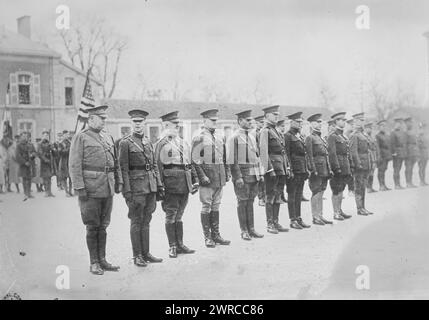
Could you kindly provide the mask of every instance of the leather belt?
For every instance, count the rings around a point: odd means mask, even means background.
[[[283,150],[279,152],[270,152],[269,155],[284,155],[286,152]]]
[[[129,170],[144,170],[149,171],[154,169],[154,165],[150,164],[145,164],[147,165],[130,166],[129,165]]]
[[[83,170],[89,171],[104,172],[104,173],[113,172],[115,171],[115,168],[113,167],[105,167],[89,166],[85,166],[84,165]]]
[[[191,169],[191,165],[189,164],[167,164],[169,165],[164,165],[164,169],[176,169],[189,170]]]

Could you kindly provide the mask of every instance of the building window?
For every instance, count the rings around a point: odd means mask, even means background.
[[[18,134],[19,134],[25,131],[30,133],[33,140],[34,142],[35,136],[35,122],[34,120],[26,119],[18,119]]]
[[[149,136],[150,140],[152,143],[156,143],[158,141],[160,134],[160,130],[159,126],[149,126]]]
[[[67,77],[66,79],[65,77],[65,105],[68,106],[73,106],[74,104],[74,79],[72,78]]]
[[[125,137],[125,136],[130,134],[131,132],[131,126],[122,126],[121,125],[120,130],[121,137]]]
[[[30,91],[31,75],[22,74],[18,76],[18,86],[19,100],[19,104],[31,104],[30,97]]]

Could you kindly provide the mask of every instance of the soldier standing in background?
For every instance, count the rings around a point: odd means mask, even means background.
[[[17,163],[16,156],[16,151],[17,145],[19,142],[20,136],[15,134],[14,139],[14,140],[12,144],[7,150],[8,155],[7,156],[8,183],[9,183],[8,187],[8,191],[11,191],[11,184],[15,184],[16,192],[19,193],[20,191],[19,185],[20,183],[20,179],[18,174],[19,170],[19,164]]]
[[[379,154],[377,143],[375,139],[372,135],[373,123],[371,122],[367,122],[364,126],[364,132],[363,132],[366,138],[368,139],[369,143],[370,169],[369,169],[367,185],[366,184],[367,193],[372,193],[377,192],[373,187],[374,174],[377,164],[379,156],[378,154]]]
[[[279,179],[278,189],[280,193],[280,195],[276,201],[276,203],[283,204],[287,203],[286,196],[285,196],[286,176],[280,176]],[[280,135],[283,138],[287,131],[286,128],[286,123],[285,119],[282,119],[277,122],[276,129],[277,131]]]
[[[59,171],[60,154],[59,153],[59,146],[62,140],[62,132],[58,132],[57,135],[56,140],[53,144],[53,150],[54,162],[55,166],[56,180],[57,188],[60,190],[62,190],[62,188]]]
[[[406,126],[407,131],[406,132],[407,141],[406,144],[407,155],[405,161],[405,170],[406,184],[407,188],[416,188],[412,181],[413,177],[413,170],[416,163],[418,159],[419,153],[419,149],[417,143],[417,135],[414,130],[413,125],[413,121],[412,117],[407,117],[409,118],[404,119]]]
[[[17,146],[15,156],[16,160],[19,165],[19,169],[18,174],[22,179],[23,187],[25,196],[23,202],[30,198],[34,198],[31,193],[31,182],[33,177],[34,171],[33,172],[34,161],[35,157],[31,155],[31,149],[29,141],[28,143],[29,136],[28,132],[22,132],[20,136],[20,140]]]
[[[345,214],[342,209],[343,192],[348,181],[349,181],[351,174],[351,163],[349,141],[343,134],[343,131],[346,123],[345,116],[346,112],[340,112],[330,116],[334,121],[336,129],[328,138],[328,144],[329,160],[331,168],[334,174],[330,181],[330,185],[332,192],[332,204],[334,212],[334,219],[341,221],[345,219],[351,218],[351,215]]]
[[[392,160],[392,155],[389,135],[386,132],[386,120],[382,120],[378,122],[379,131],[376,135],[376,141],[378,148],[379,152],[378,165],[377,163],[378,173],[378,179],[380,187],[379,191],[386,191],[391,190],[386,186],[385,179],[385,173],[388,167],[389,160]]]
[[[369,173],[371,169],[370,142],[368,138],[364,133],[364,113],[363,112],[354,115],[355,130],[350,140],[350,150],[354,167],[355,189],[355,199],[357,210],[357,214],[366,216],[367,215],[374,214],[365,208],[365,192]]]
[[[30,137],[30,144],[33,151],[34,149],[34,154],[36,155],[34,161],[34,178],[33,176],[32,181],[36,186],[37,193],[38,192],[43,192],[43,180],[41,176],[41,163],[40,159],[37,155],[36,146],[41,142],[41,138],[36,138],[35,143],[34,145],[31,141],[31,134]]]
[[[352,134],[353,134],[354,128],[353,118],[346,120],[346,128],[344,131],[344,135],[347,139],[349,141]],[[347,185],[348,193],[349,197],[354,197],[354,179],[353,166],[351,169],[351,175],[350,175],[348,180],[347,181]]]
[[[222,238],[219,231],[219,209],[222,197],[224,185],[230,180],[230,170],[228,165],[226,165],[226,150],[224,137],[219,137],[216,133],[218,114],[218,109],[211,109],[200,113],[204,120],[204,127],[201,133],[194,138],[192,144],[192,160],[198,175],[200,186],[199,190],[200,200],[202,204],[201,216],[201,220],[205,241],[205,245],[210,248],[215,247],[216,243],[223,245],[229,245],[230,241]]]
[[[65,191],[67,197],[73,196],[72,191],[72,185],[69,173],[69,157],[71,144],[71,140],[69,136],[69,132],[66,130],[63,131],[62,140],[58,147],[58,152],[60,157],[59,164],[58,175],[61,182],[61,186]]]
[[[395,189],[405,189],[401,186],[400,179],[400,172],[404,161],[407,157],[407,136],[403,129],[403,118],[395,118],[395,124],[394,131],[391,133],[390,138],[391,149],[393,160],[393,178],[395,186]]]
[[[426,123],[420,123],[419,128],[418,140],[419,154],[418,166],[419,170],[420,186],[425,186],[429,185],[427,184],[425,179],[426,175],[426,167],[429,155],[428,147],[429,145],[429,141],[428,136],[426,130]]]
[[[311,128],[311,134],[306,138],[305,143],[310,174],[309,181],[309,186],[312,193],[311,202],[311,209],[313,217],[313,224],[321,225],[332,224],[333,222],[325,219],[323,216],[323,194],[326,189],[329,178],[333,175],[330,167],[329,160],[328,145],[327,141],[322,138],[321,134],[322,122],[322,114],[318,113],[311,116],[306,120],[310,122]]]
[[[251,130],[253,118],[251,116],[251,110],[247,110],[236,114],[239,127],[230,138],[228,142],[229,149],[228,162],[230,164],[233,184],[238,203],[237,208],[238,217],[241,233],[242,240],[251,240],[252,237],[257,238],[262,238],[263,236],[255,231],[254,224],[254,212],[253,203],[258,191],[258,183],[263,177],[262,167],[260,161],[256,140],[249,132]]]
[[[260,115],[262,116],[255,117],[256,125],[256,127],[254,131],[255,132],[256,144],[259,153],[259,148],[260,132],[264,125],[264,115]],[[260,179],[258,183],[258,202],[259,206],[265,206],[265,184],[264,179]]]
[[[162,259],[154,257],[149,251],[150,235],[150,223],[152,215],[156,208],[156,194],[162,186],[154,155],[154,150],[149,138],[145,136],[145,121],[148,114],[145,110],[132,110],[128,112],[132,122],[132,133],[122,138],[119,145],[119,161],[122,173],[123,185],[122,193],[129,209],[128,214],[130,221],[130,235],[132,247],[134,265],[141,267],[145,267],[147,262],[162,262]]]
[[[42,132],[42,141],[38,145],[37,152],[40,159],[41,164],[40,175],[43,180],[44,187],[45,193],[45,197],[55,197],[52,193],[51,186],[51,180],[54,173],[54,162],[52,152],[52,146],[49,140],[49,131],[46,130]]]
[[[179,135],[179,122],[178,111],[174,111],[161,117],[163,124],[164,130],[159,141],[156,146],[155,155],[159,170],[161,179],[165,188],[165,195],[162,201],[162,208],[166,215],[165,222],[165,228],[169,245],[169,257],[176,258],[178,254],[192,254],[196,251],[189,248],[184,244],[183,239],[184,230],[182,218],[189,199],[189,193],[193,194],[197,192],[199,184],[198,178],[195,169],[191,163],[191,151],[189,146]]]
[[[121,170],[115,167],[115,157],[116,153],[113,142],[113,138],[102,133],[107,116],[106,112],[107,106],[98,106],[88,110],[88,128],[78,133],[73,141],[70,150],[70,174],[75,190],[79,197],[78,201],[81,212],[81,217],[83,222],[86,227],[86,238],[90,259],[90,272],[96,275],[102,275],[106,271],[118,271],[120,267],[110,264],[106,259],[106,250],[107,232],[106,230],[110,223],[114,192],[121,193],[123,184]],[[119,187],[115,191],[115,183]],[[117,174],[117,181],[115,181],[115,174]]]
[[[279,223],[279,214],[280,206],[279,199],[282,192],[279,182],[286,177],[291,175],[289,163],[286,153],[284,138],[276,129],[279,116],[279,105],[263,108],[265,116],[265,122],[264,126],[261,130],[259,145],[260,155],[261,160],[264,170],[265,190],[266,194],[265,203],[265,208],[267,223],[267,232],[275,234],[279,232],[287,232],[289,229],[282,227]]]
[[[305,180],[309,177],[309,173],[307,165],[307,160],[305,143],[300,133],[302,126],[303,119],[302,118],[302,112],[298,112],[288,116],[291,121],[289,131],[284,134],[286,153],[289,160],[292,174],[290,178],[286,180],[288,197],[288,208],[290,220],[290,227],[297,229],[309,228],[311,227],[302,221],[301,214],[301,204]]]

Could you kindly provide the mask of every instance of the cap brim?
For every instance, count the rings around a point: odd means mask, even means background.
[[[139,117],[135,117],[130,119],[133,121],[143,121],[147,118]]]

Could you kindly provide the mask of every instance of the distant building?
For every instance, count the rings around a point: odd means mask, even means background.
[[[33,137],[40,136],[43,129],[49,129],[54,133],[64,129],[73,130],[86,76],[84,72],[65,61],[61,59],[61,55],[41,43],[31,40],[31,27],[29,15],[17,19],[18,29],[17,33],[8,30],[0,25],[0,122],[5,110],[10,111],[14,135],[23,131],[30,131]],[[93,95],[98,97],[101,83],[95,79],[91,79]]]

